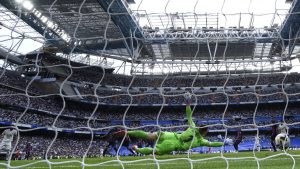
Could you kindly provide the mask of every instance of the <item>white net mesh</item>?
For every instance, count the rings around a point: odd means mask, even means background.
[[[83,0],[79,1],[61,0],[38,1],[30,0],[0,0],[0,55],[1,59],[0,90],[0,128],[2,133],[0,149],[3,159],[0,163],[0,167],[15,168],[93,168],[97,167],[112,168],[278,168],[298,168],[300,139],[298,130],[300,121],[299,106],[300,77],[299,72],[298,20],[300,3],[296,0],[289,4],[282,0],[270,1],[252,0],[241,2],[237,0],[215,0],[210,2],[198,0],[184,2],[176,0],[154,1],[142,0],[130,5],[131,0]],[[191,106],[197,130],[201,131],[208,127],[208,133],[204,137],[210,143],[227,143],[228,139],[233,139],[234,145],[211,147],[201,146],[177,149],[159,156],[163,138],[167,140],[161,133],[182,133],[189,128],[185,111],[186,100],[183,95],[188,91],[192,94]],[[114,133],[117,127],[127,131],[143,131],[152,134],[159,133],[157,140],[151,141],[129,135],[119,138]],[[284,124],[289,128],[287,134],[291,142],[280,149],[281,144],[287,140],[278,140],[280,145],[276,145],[278,152],[273,152],[272,143]],[[154,148],[153,154],[145,156],[130,149],[134,145]],[[12,131],[18,131],[12,140],[8,138],[13,135]],[[194,133],[191,142],[198,141]]]

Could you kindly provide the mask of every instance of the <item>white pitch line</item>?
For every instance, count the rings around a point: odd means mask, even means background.
[[[57,168],[75,168],[82,167],[79,165],[64,165],[52,164],[52,167]],[[222,159],[218,160],[214,160],[200,161],[196,161],[192,163],[212,163],[210,162],[217,163],[224,163],[226,162]],[[152,165],[150,164],[156,165],[154,161],[153,163],[139,163],[141,164],[127,163],[123,165],[136,166],[141,166]],[[120,166],[120,164],[110,164],[112,165],[104,164],[105,165],[98,164],[100,165],[94,164],[96,165],[90,166],[86,165],[86,167],[93,167],[98,166],[109,167]],[[174,164],[179,165],[181,165],[176,162],[158,162],[161,164],[166,164],[170,165]],[[274,159],[270,159],[266,161],[286,160],[290,159],[292,158],[288,158],[284,157],[286,158]],[[41,166],[37,167],[24,167],[27,169],[48,168],[50,167],[44,167]],[[237,161],[242,160],[248,162],[253,161],[257,161],[255,160],[243,160],[242,158],[238,160],[228,160],[232,162],[234,161],[237,162]],[[12,167],[15,168],[17,168],[17,166]]]

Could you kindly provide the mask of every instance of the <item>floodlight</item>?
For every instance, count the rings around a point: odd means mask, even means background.
[[[47,25],[49,28],[53,28],[54,24],[52,21],[49,21],[48,20]]]
[[[48,21],[48,18],[44,16],[42,16],[41,19],[42,22],[45,23]]]
[[[36,10],[35,12],[34,10],[34,14],[39,18],[42,16],[41,12],[40,12]]]
[[[22,5],[23,5],[24,8],[28,10],[32,10],[33,8],[33,4],[29,1],[24,1]]]
[[[65,33],[63,33],[61,37],[63,38],[61,39],[65,39],[63,40],[68,41],[69,38],[67,34]]]

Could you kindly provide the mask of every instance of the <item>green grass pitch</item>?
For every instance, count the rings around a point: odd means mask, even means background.
[[[227,165],[231,169],[257,169],[259,164],[260,169],[293,169],[300,169],[300,151],[289,151],[287,155],[283,152],[278,152],[276,153],[267,151],[257,153],[253,154],[253,152],[225,153],[224,155],[227,159],[227,161],[223,158],[220,153],[216,154],[194,154],[189,156],[185,155],[172,155],[156,156],[156,160],[154,160],[153,156],[135,157],[119,157],[119,161],[116,157],[92,158],[84,158],[85,169],[101,168],[106,169],[157,169],[158,167],[161,169],[191,169],[189,168],[198,169],[226,169]],[[21,168],[44,169],[48,168],[55,169],[61,168],[68,169],[66,168],[83,169],[82,165],[83,159],[61,159],[57,160],[52,160],[48,163],[42,160],[34,160],[12,161],[10,165],[14,168]],[[4,161],[1,161],[0,168],[5,168]],[[254,159],[255,155],[260,160],[258,161]]]

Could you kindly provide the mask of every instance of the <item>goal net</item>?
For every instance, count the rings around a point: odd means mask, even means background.
[[[62,0],[37,1],[32,0],[0,0],[0,130],[2,134],[0,141],[1,167],[12,168],[94,168],[98,167],[111,168],[266,168],[274,167],[287,168],[298,168],[300,140],[299,127],[300,118],[299,95],[300,88],[299,61],[299,37],[300,2],[283,0],[250,0],[242,2],[238,0],[215,0],[211,1],[193,0],[187,2],[178,0],[82,0],[78,1]],[[193,130],[192,136],[186,141],[180,137],[189,129]],[[190,105],[195,128],[191,125],[186,105]],[[143,153],[135,148],[153,149],[152,153]],[[177,141],[175,146],[171,142],[168,134]],[[160,156],[159,149],[169,149]],[[138,135],[130,134],[138,131],[147,135]],[[190,99],[185,96],[188,91],[191,95]],[[211,147],[215,142],[221,145]],[[190,144],[189,148],[184,148],[185,144]],[[201,143],[203,138],[208,144]]]

